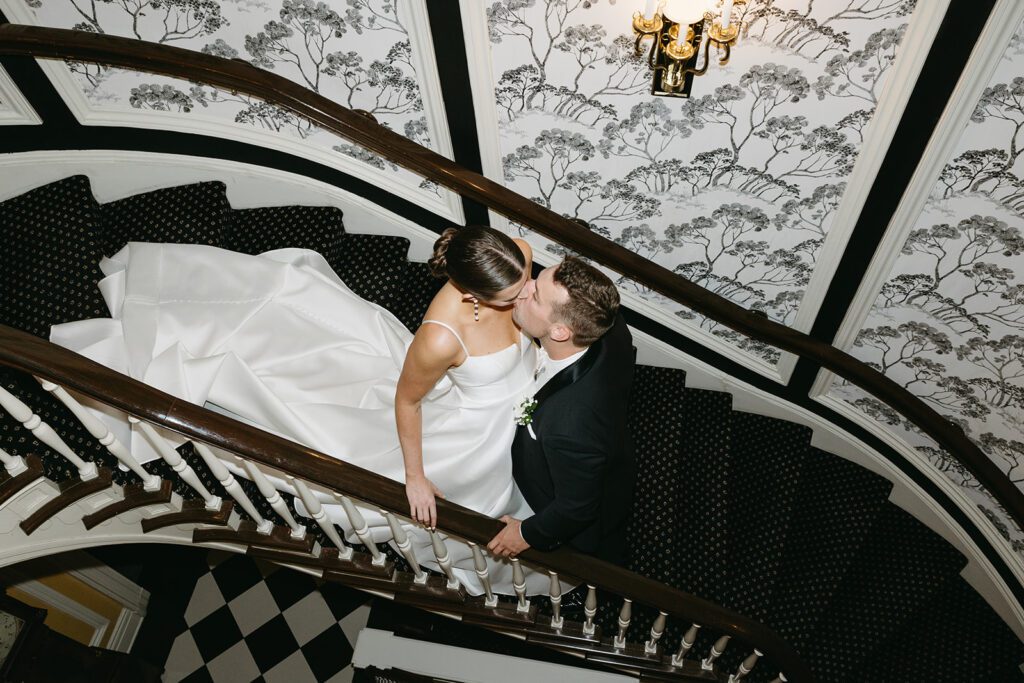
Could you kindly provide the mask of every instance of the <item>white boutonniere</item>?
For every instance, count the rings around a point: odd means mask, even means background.
[[[533,396],[529,396],[522,399],[513,409],[513,416],[517,425],[522,426],[527,426],[531,424],[533,420],[533,414],[537,407],[538,403]]]

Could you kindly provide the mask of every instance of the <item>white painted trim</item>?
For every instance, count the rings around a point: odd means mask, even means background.
[[[42,120],[34,110],[5,70],[0,66],[0,102],[4,103],[0,108],[0,125],[37,125],[42,124]]]
[[[1024,640],[1024,610],[986,555],[956,521],[908,475],[874,449],[853,435],[812,412],[739,380],[643,332],[631,328],[640,363],[685,370],[687,387],[730,393],[733,398],[732,409],[784,420],[809,427],[812,431],[811,445],[857,464],[889,480],[894,486],[891,500],[955,546],[969,561],[963,574],[1017,635]],[[1011,570],[1018,582],[1024,585],[1024,565],[987,519],[956,485],[938,471],[914,449],[896,440],[893,435],[865,415],[845,404],[834,406],[831,402],[819,399],[822,403],[876,433],[940,488],[972,522]]]
[[[9,586],[31,596],[46,606],[62,612],[92,628],[93,632],[88,646],[98,646],[102,643],[110,623],[106,618],[66,596],[35,580],[28,579],[14,583]],[[19,573],[11,571],[16,577]]]
[[[395,668],[418,674],[452,680],[480,683],[520,683],[524,681],[558,681],[562,683],[628,683],[636,681],[635,676],[574,667],[418,640],[397,636],[390,632],[373,628],[365,628],[360,631],[353,655],[352,665],[357,668],[376,667],[384,670]]]
[[[226,160],[170,154],[112,150],[63,150],[28,152],[0,156],[0,202],[38,186],[75,174],[89,175],[94,196],[102,203],[158,188],[206,180],[221,180],[226,183],[229,202],[235,209],[294,204],[336,206],[344,211],[346,231],[352,233],[397,234],[411,239],[409,258],[424,262],[431,253],[437,234],[364,198],[323,182],[301,175],[270,168]]]
[[[936,127],[931,139],[864,276],[833,342],[837,348],[848,350],[864,324],[882,287],[891,274],[907,236],[914,227],[945,166],[953,155],[977,103],[1003,57],[1004,49],[1024,17],[1024,3],[1019,0],[999,0],[978,39],[976,45],[956,87]],[[811,396],[820,396],[828,391],[836,377],[832,372],[821,370],[812,388]]]
[[[846,181],[846,190],[834,215],[792,327],[803,332],[809,332],[820,311],[826,293],[867,200],[870,190],[892,142],[918,78],[943,21],[950,0],[931,0],[918,3],[908,21],[909,25],[898,51],[895,62],[890,69],[853,169]],[[779,368],[780,375],[788,382],[797,359],[793,354],[784,351]]]

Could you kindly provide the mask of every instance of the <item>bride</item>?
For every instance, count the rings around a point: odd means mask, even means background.
[[[447,229],[437,241],[430,264],[434,274],[448,279],[428,307],[423,323],[413,336],[390,312],[353,294],[319,254],[308,250],[284,249],[251,256],[200,245],[131,243],[100,265],[105,277],[99,285],[112,317],[53,326],[51,340],[176,396],[214,409],[405,484],[412,519],[432,529],[437,521],[435,495],[495,518],[506,514],[522,519],[533,514],[512,480],[510,448],[515,432],[514,407],[531,392],[536,359],[535,346],[512,322],[511,307],[530,275],[530,246],[488,227]],[[449,553],[459,579],[472,595],[483,592],[467,545],[448,540]],[[511,566],[503,559],[487,558],[494,591],[512,594]],[[420,563],[436,567],[427,531],[411,525],[408,530]],[[362,510],[376,540],[390,540],[390,532],[381,514]],[[143,463],[158,457],[140,434],[127,434],[133,452]],[[544,574],[527,572],[528,593],[545,593],[550,579]],[[354,540],[352,528],[339,505],[324,505],[330,516]],[[293,491],[287,482],[277,479],[278,489]],[[238,474],[237,463],[225,461]]]

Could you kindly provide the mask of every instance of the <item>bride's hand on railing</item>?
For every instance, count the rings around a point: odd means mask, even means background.
[[[406,491],[408,500],[410,504],[410,515],[413,520],[431,529],[436,528],[437,517],[435,497],[445,498],[444,494],[428,479],[421,475],[406,478]]]

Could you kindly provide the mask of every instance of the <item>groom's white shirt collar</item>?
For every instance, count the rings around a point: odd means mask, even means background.
[[[563,369],[571,365],[581,358],[585,353],[587,349],[582,350],[565,358],[557,360],[552,360],[548,355],[542,346],[537,353],[537,368],[535,373],[534,392],[535,394],[555,375]]]

